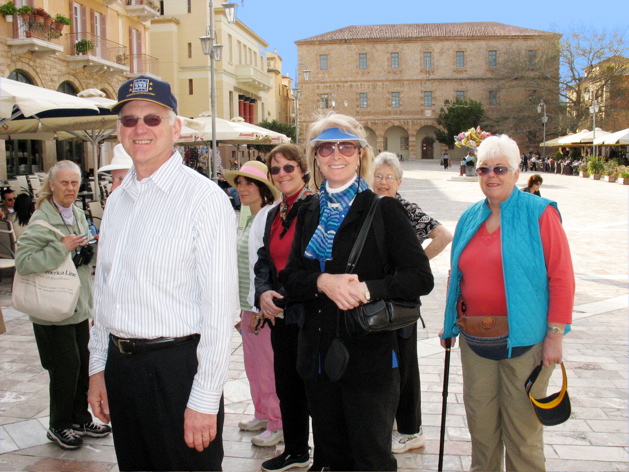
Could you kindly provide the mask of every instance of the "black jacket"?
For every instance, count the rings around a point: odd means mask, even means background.
[[[284,319],[287,324],[294,324],[298,323],[302,310],[301,304],[292,302],[288,296],[284,287],[280,281],[275,267],[271,259],[269,249],[271,227],[280,209],[280,205],[276,205],[267,215],[263,239],[263,245],[257,252],[258,258],[254,266],[255,280],[255,299],[254,304],[259,310],[260,306],[259,299],[262,293],[271,290],[278,292],[285,298],[281,299],[276,299],[276,305],[284,309]],[[297,207],[307,204],[314,195],[308,195],[304,199],[294,202],[293,207]],[[291,224],[296,224],[298,218],[295,218]]]
[[[340,326],[339,332],[351,356],[345,377],[358,376],[370,372],[381,372],[383,381],[388,381],[386,373],[391,371],[393,350],[397,350],[396,332],[375,333],[360,337],[349,338],[343,328],[343,312],[325,295],[317,290],[317,280],[321,273],[319,261],[305,258],[303,254],[319,222],[320,212],[318,195],[300,209],[293,245],[287,266],[279,275],[291,299],[303,302],[304,313],[300,325],[298,371],[305,379],[314,376],[319,370],[319,363],[323,362],[330,343],[337,336],[337,312]],[[434,283],[428,260],[420,245],[403,207],[395,198],[384,197],[381,202],[355,270],[360,280],[366,282],[372,299],[387,298],[407,300],[416,300],[432,290]],[[376,194],[368,190],[358,194],[336,235],[332,253],[333,259],[327,262],[325,272],[333,274],[346,273],[347,260],[374,198]],[[384,231],[379,236],[384,242],[384,249],[380,251],[375,231]]]

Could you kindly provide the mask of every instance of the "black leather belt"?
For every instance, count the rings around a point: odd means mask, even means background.
[[[168,337],[164,337],[152,339],[124,339],[110,334],[110,340],[118,349],[123,354],[129,354],[144,353],[150,351],[159,350],[173,347],[190,341],[199,339],[201,335],[195,334],[176,338]]]

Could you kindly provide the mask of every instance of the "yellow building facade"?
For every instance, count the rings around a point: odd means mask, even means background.
[[[439,159],[443,146],[435,141],[436,119],[445,100],[471,99],[482,103],[489,116],[497,116],[514,107],[532,107],[532,94],[536,96],[536,91],[510,88],[501,72],[503,63],[514,54],[529,56],[533,62],[538,50],[559,42],[557,34],[496,23],[449,23],[445,24],[420,24],[352,26],[297,41],[300,70],[311,69],[310,81],[300,80],[299,120],[300,142],[304,138],[307,127],[317,113],[333,110],[355,116],[367,129],[370,144],[377,151],[389,151],[408,159]],[[524,146],[525,136],[513,136]]]

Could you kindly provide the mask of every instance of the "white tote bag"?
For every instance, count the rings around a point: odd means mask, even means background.
[[[13,284],[12,301],[14,308],[33,317],[50,322],[58,322],[68,318],[73,315],[78,301],[80,290],[80,280],[70,252],[58,268],[44,272],[21,275],[16,271]],[[42,225],[64,238],[64,234],[45,221],[37,220],[30,223]]]

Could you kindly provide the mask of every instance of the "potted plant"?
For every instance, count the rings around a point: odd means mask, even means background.
[[[42,23],[44,22],[45,18],[49,16],[47,12],[42,8],[35,8],[33,11],[33,17],[35,22]]]
[[[12,0],[0,6],[0,14],[5,17],[6,21],[9,22],[13,22],[13,16],[17,11],[17,9],[14,4]]]
[[[618,174],[618,161],[614,159],[604,162],[604,169],[603,171],[604,181],[613,183],[617,180]]]
[[[586,178],[589,177],[588,168],[588,167],[587,163],[583,163],[579,165],[579,176],[582,177]]]
[[[17,10],[16,13],[21,15],[24,22],[29,22],[31,14],[33,14],[34,10],[34,8],[28,5],[24,5]]]
[[[120,64],[126,64],[127,56],[125,52],[124,52],[117,54],[115,57],[117,63]]]
[[[71,19],[60,14],[57,14],[54,19],[55,23],[55,27],[58,31],[62,31],[65,25],[70,25],[71,23]]]
[[[622,185],[629,185],[629,171],[626,166],[622,166],[618,168],[619,172],[618,173],[617,183],[621,184]]]
[[[84,54],[94,49],[94,43],[89,40],[85,39],[81,39],[75,43],[75,48],[77,53],[80,54]]]
[[[588,170],[591,179],[596,180],[600,180],[601,173],[604,169],[604,164],[601,158],[595,157],[591,157],[588,163]]]

